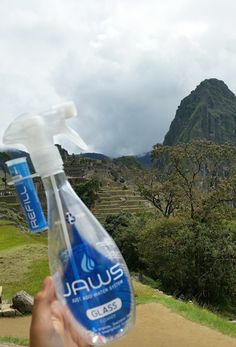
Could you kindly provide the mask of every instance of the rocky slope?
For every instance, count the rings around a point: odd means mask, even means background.
[[[228,142],[236,145],[236,96],[229,89],[224,82],[214,78],[211,79],[207,79],[202,82],[186,97],[182,100],[176,112],[175,117],[170,126],[169,130],[164,139],[164,145],[174,145],[178,143],[187,143],[194,139],[206,139],[218,143],[223,143]]]

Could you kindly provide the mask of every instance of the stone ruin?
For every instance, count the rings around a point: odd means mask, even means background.
[[[33,297],[24,291],[20,291],[15,294],[12,299],[12,304],[3,301],[2,296],[3,291],[3,287],[1,285],[0,288],[0,317],[13,317],[22,316],[25,314],[32,314],[33,302],[34,301]]]

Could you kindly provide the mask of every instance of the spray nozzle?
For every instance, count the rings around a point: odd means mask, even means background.
[[[48,111],[31,115],[20,115],[9,125],[4,134],[3,139],[3,144],[22,144],[27,148],[31,155],[33,163],[37,172],[42,176],[49,175],[61,170],[62,166],[62,161],[57,148],[54,145],[54,137],[57,135],[63,135],[82,149],[86,150],[87,146],[80,136],[71,128],[65,122],[70,118],[77,115],[76,108],[73,102],[68,102],[54,107]]]

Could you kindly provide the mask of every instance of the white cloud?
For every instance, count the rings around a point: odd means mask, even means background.
[[[107,0],[95,1],[61,0],[25,0],[20,3],[16,0],[8,1],[1,1],[0,24],[0,94],[1,134],[11,118],[19,113],[44,108],[65,99],[74,99],[78,107],[78,120],[71,122],[94,150],[114,155],[137,153],[149,150],[154,143],[162,141],[181,99],[189,93],[203,79],[213,77],[221,78],[236,92],[236,79],[234,75],[236,44],[234,30],[236,3],[232,0],[219,1],[211,0],[205,1],[181,0],[175,1]]]

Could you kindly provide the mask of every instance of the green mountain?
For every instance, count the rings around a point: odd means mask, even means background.
[[[200,83],[190,94],[182,100],[176,112],[175,118],[172,122],[164,140],[164,145],[174,145],[178,143],[187,143],[194,139],[206,139],[218,143],[223,143],[228,142],[236,145],[236,96],[229,89],[223,81],[213,78],[211,79],[207,79]]]

